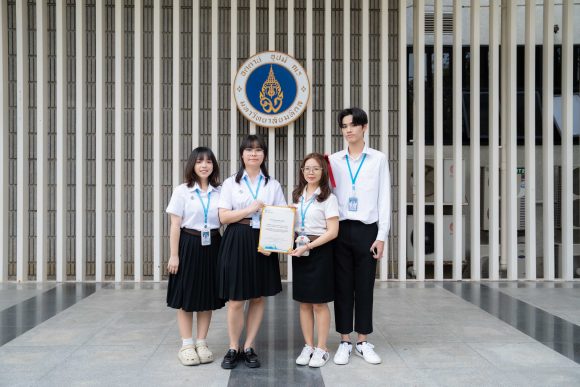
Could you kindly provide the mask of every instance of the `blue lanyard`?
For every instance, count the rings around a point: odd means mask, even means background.
[[[304,230],[305,226],[305,216],[310,206],[316,197],[314,194],[308,203],[308,204],[305,210],[304,208],[304,196],[301,197],[301,207],[300,211],[301,215],[301,227],[302,231]]]
[[[353,190],[354,192],[355,188],[355,184],[358,177],[360,171],[363,165],[367,155],[366,152],[363,156],[363,158],[358,168],[354,177],[353,178],[352,171],[349,161],[349,157],[347,153],[346,158],[346,160],[350,176],[352,184]]]
[[[200,190],[198,189],[197,188],[196,192],[202,205],[204,213],[204,220],[205,226],[203,227],[207,228],[208,226],[208,215],[210,204],[210,198],[211,192],[208,192],[207,208],[206,205],[204,203],[200,194]]]
[[[248,178],[247,176],[244,176],[244,180],[254,200],[256,200],[258,196],[259,191],[262,179],[263,179],[263,175],[260,175],[257,188],[255,194],[254,193],[249,183]]]

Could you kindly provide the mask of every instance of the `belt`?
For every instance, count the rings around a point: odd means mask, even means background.
[[[196,236],[201,236],[201,232],[197,230],[194,229],[182,228],[182,231],[188,234]],[[212,236],[219,234],[219,229],[213,229],[211,230],[210,231]]]
[[[315,235],[306,235],[306,237],[308,237],[310,241],[311,242],[312,242],[319,238],[321,236]],[[297,237],[300,234],[296,234]]]
[[[251,225],[251,219],[249,218],[243,218],[239,221],[235,223],[237,223],[245,225]]]

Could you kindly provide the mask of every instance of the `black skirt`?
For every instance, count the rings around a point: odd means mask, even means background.
[[[269,257],[257,252],[259,230],[252,228],[248,225],[234,223],[227,227],[220,246],[218,257],[218,296],[224,300],[246,300],[266,296],[272,296],[282,291],[278,256],[274,252]]]
[[[297,257],[292,257],[293,289],[293,299],[299,302],[306,303],[326,303],[334,300],[333,242],[329,242],[311,250],[309,256]]]
[[[179,262],[178,273],[169,275],[167,295],[167,305],[172,308],[182,309],[188,312],[207,311],[214,310],[224,307],[224,302],[218,297],[215,284],[217,260],[221,237],[218,233],[211,235],[212,242],[211,246],[201,246],[201,238],[182,231],[180,235],[178,254],[179,254]]]

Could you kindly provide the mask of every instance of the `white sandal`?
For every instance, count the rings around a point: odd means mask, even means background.
[[[214,358],[213,354],[209,349],[206,343],[199,343],[194,347],[196,347],[196,351],[199,357],[202,364],[213,362]]]
[[[178,357],[183,366],[188,366],[200,365],[200,359],[193,345],[188,345],[181,348],[178,353]]]

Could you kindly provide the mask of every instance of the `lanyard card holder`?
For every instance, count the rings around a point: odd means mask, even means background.
[[[351,196],[348,199],[348,210],[351,212],[356,212],[358,209],[358,199],[353,192]]]
[[[259,229],[261,224],[260,218],[260,214],[259,212],[255,212],[252,216],[251,221],[251,227],[255,229]]]
[[[206,225],[201,231],[201,245],[203,246],[207,246],[211,245],[211,231]]]

